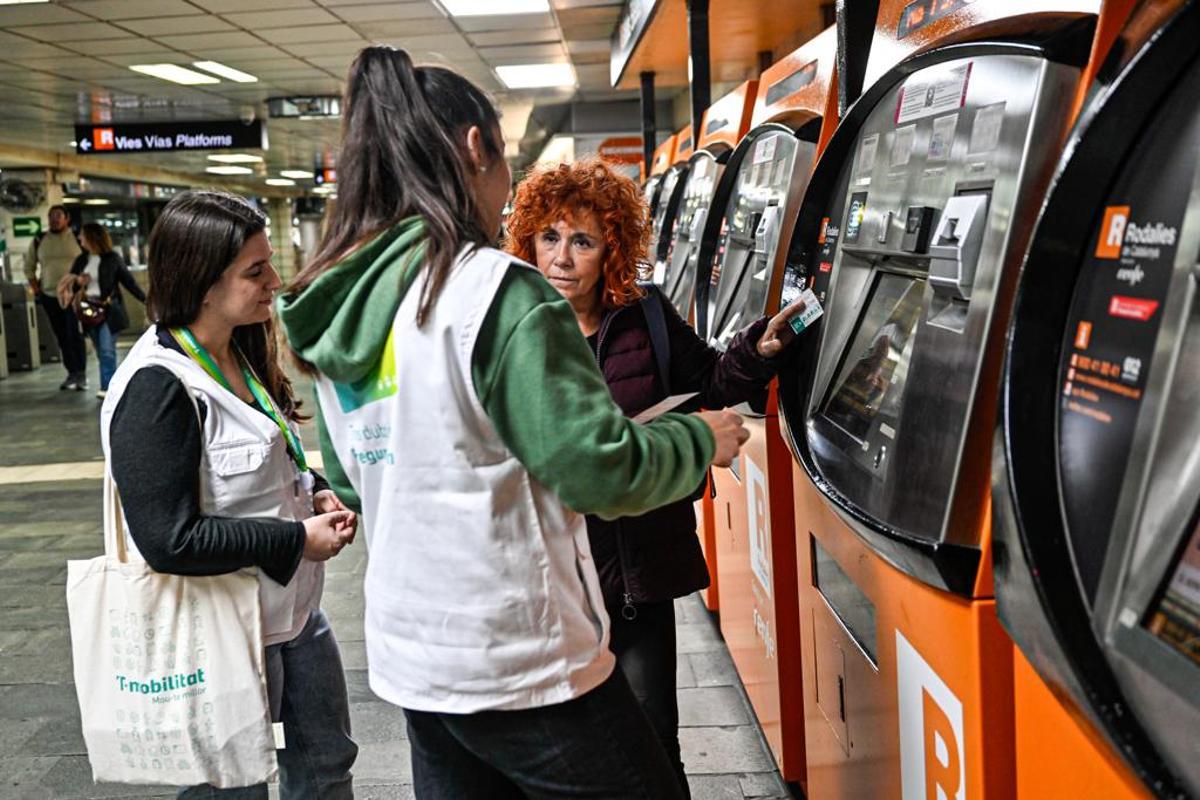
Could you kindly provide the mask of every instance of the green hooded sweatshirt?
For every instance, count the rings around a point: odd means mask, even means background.
[[[701,482],[716,447],[710,430],[698,417],[668,413],[647,426],[634,423],[615,405],[569,303],[535,270],[512,263],[498,289],[482,325],[472,357],[472,378],[479,400],[503,442],[535,479],[555,492],[568,508],[609,518],[641,513],[686,496]],[[280,297],[276,308],[292,349],[335,383],[353,384],[369,378],[379,363],[400,302],[415,283],[423,265],[425,235],[423,221],[414,217],[402,221],[321,275],[302,294]],[[327,480],[346,504],[361,511],[361,505],[337,458],[318,407],[318,427]]]

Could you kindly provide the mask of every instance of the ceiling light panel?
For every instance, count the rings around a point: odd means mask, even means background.
[[[193,66],[201,70],[237,83],[254,83],[258,81],[257,77],[248,73],[233,68],[215,61],[200,61],[198,62],[193,62]]]
[[[130,65],[129,70],[153,77],[183,85],[192,85],[215,84],[221,82],[218,78],[174,64],[164,63],[157,64],[146,64]]]
[[[296,181],[284,178],[270,178],[265,181],[266,185],[277,186],[294,186]]]
[[[253,170],[246,167],[227,165],[225,166],[210,166],[206,168],[206,172],[218,175],[234,175],[253,174]]]
[[[497,66],[495,70],[501,82],[509,89],[571,87],[575,86],[575,73],[570,63],[547,63],[545,64],[530,64]]]
[[[513,15],[549,12],[550,8],[548,0],[437,0],[449,14],[456,17]]]
[[[208,156],[208,159],[215,162],[231,164],[244,163],[259,163],[264,160],[261,156],[250,154],[213,154]]]
[[[312,172],[303,170],[281,170],[280,175],[285,178],[294,179],[312,179],[314,176]]]

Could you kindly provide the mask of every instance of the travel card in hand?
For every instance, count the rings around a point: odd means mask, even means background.
[[[689,393],[673,395],[668,397],[656,404],[644,410],[633,418],[633,421],[644,424],[648,423],[658,417],[676,408],[682,404],[698,395],[698,391]]]
[[[799,334],[812,325],[823,313],[820,303],[811,288],[805,288],[800,297],[804,302],[805,306],[804,310],[789,320],[789,324],[795,333]]]

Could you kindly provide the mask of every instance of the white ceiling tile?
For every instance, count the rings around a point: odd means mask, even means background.
[[[456,22],[461,29],[467,32],[531,29],[541,29],[555,26],[555,21],[551,14],[547,13],[531,14],[456,17]]]
[[[135,37],[131,38],[92,41],[84,43],[71,43],[71,47],[97,57],[110,58],[114,56],[143,56],[154,53],[168,53],[172,52],[169,48],[144,38]],[[140,63],[134,60],[129,63]]]
[[[523,45],[504,47],[483,47],[477,48],[480,56],[492,64],[513,63],[537,63],[545,61],[552,62],[566,60],[566,54],[562,44],[553,44]]]
[[[390,41],[434,34],[451,33],[457,32],[453,24],[446,18],[439,18],[416,19],[393,22],[375,22],[367,24],[359,24],[355,26],[361,33],[375,41]]]
[[[609,66],[606,62],[602,64],[594,64],[576,65],[575,69],[578,82],[581,87],[598,88],[604,88],[610,86],[610,79]]]
[[[336,15],[345,21],[354,23],[367,22],[391,22],[409,19],[432,18],[444,18],[443,14],[428,2],[422,0],[418,2],[394,2],[339,6],[333,10]]]
[[[141,35],[155,37],[166,35],[173,35],[236,30],[235,26],[214,16],[202,14],[184,17],[153,18],[123,21],[121,25],[135,31]]]
[[[209,48],[221,48],[225,49],[240,48],[268,47],[261,40],[249,33],[238,31],[228,32],[162,36],[155,37],[159,42],[174,48],[192,53],[199,54]]]
[[[501,31],[479,32],[468,34],[468,37],[473,44],[480,47],[559,42],[562,37],[557,28],[547,28],[545,29],[528,29]]]
[[[291,59],[290,55],[281,50],[262,43],[250,46],[242,46],[223,48],[216,48],[206,47],[193,52],[198,56],[204,57],[198,60],[215,60],[228,65],[237,67],[239,63],[257,61],[266,61],[278,59]]]
[[[27,58],[48,57],[58,55],[64,55],[65,51],[52,45],[33,41],[26,38],[0,32],[0,59],[23,62]]]
[[[0,6],[0,27],[6,28],[18,26],[81,22],[89,21],[88,17],[70,9],[59,5],[35,3],[31,4],[5,5]]]
[[[257,10],[286,9],[305,9],[314,8],[316,4],[308,0],[190,0],[197,5],[213,13],[242,12]]]
[[[230,22],[251,30],[289,27],[307,25],[329,25],[338,23],[337,18],[325,10],[316,7],[274,11],[262,11],[246,13],[224,13],[223,17]]]
[[[130,38],[131,34],[120,28],[98,21],[81,22],[47,25],[27,26],[8,28],[9,32],[52,44],[93,40]]]
[[[71,8],[99,19],[110,20],[131,19],[145,17],[160,17],[195,14],[197,8],[184,0],[68,0],[64,4]]]
[[[572,56],[586,54],[602,54],[607,55],[611,53],[611,39],[588,39],[584,40],[574,39],[567,39],[566,44],[567,50]]]
[[[256,33],[268,41],[278,44],[299,44],[317,42],[362,41],[360,34],[348,25],[335,24],[329,25],[308,26],[270,29],[256,29]]]
[[[284,45],[284,48],[296,56],[312,61],[314,57],[331,56],[344,54],[351,57],[369,44],[365,41],[358,40],[349,42],[334,42],[288,45]]]

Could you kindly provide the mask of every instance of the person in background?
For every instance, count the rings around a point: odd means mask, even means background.
[[[100,387],[96,397],[104,398],[118,363],[116,336],[130,324],[120,287],[124,286],[138,300],[144,303],[146,298],[119,254],[115,251],[108,230],[98,223],[85,223],[81,229],[81,242],[85,252],[77,257],[69,272],[76,276],[76,289],[84,291],[88,299],[105,307],[107,314],[104,322],[86,329],[86,333],[94,345],[99,362],[100,374]]]
[[[671,394],[698,393],[692,406],[722,408],[747,401],[761,402],[777,367],[776,357],[795,336],[787,321],[804,309],[798,302],[772,318],[755,320],[739,333],[724,353],[707,345],[654,287],[643,288],[636,280],[646,259],[650,224],[638,185],[596,158],[536,169],[518,187],[509,221],[508,252],[534,263],[570,305],[615,401],[631,418]],[[639,514],[606,519],[592,513],[587,516],[588,536],[612,626],[611,646],[621,668],[655,728],[685,793],[688,789],[678,737],[674,600],[709,586],[708,570],[696,534],[692,495]],[[661,324],[662,340],[654,342],[652,318]],[[668,353],[655,353],[655,345],[664,346]]]
[[[710,463],[728,464],[747,435],[736,413],[668,414],[645,426],[629,421],[611,399],[568,305],[534,268],[492,248],[512,183],[497,113],[486,94],[457,73],[439,66],[416,67],[405,51],[378,45],[361,51],[350,68],[343,105],[343,142],[338,161],[339,194],[318,252],[279,301],[280,317],[295,355],[316,377],[324,460],[333,489],[362,514],[371,552],[365,582],[365,630],[371,690],[405,710],[416,796],[422,800],[589,797],[671,800],[681,794],[664,752],[608,648],[609,627],[580,511],[620,517],[682,498],[698,484]]]
[[[185,192],[171,199],[156,223],[149,241],[150,306],[155,324],[139,339],[116,374],[101,410],[101,432],[108,468],[117,487],[133,543],[152,570],[168,574],[215,575],[258,566],[268,696],[272,719],[283,723],[286,747],[277,750],[282,800],[353,798],[351,769],[358,751],[351,737],[347,688],[336,638],[320,606],[324,583],[324,563],[353,541],[357,521],[320,475],[309,469],[299,433],[299,402],[278,359],[271,304],[280,280],[272,265],[264,215],[243,198],[219,192]],[[188,787],[179,794],[187,800],[267,800],[267,785],[238,788]]]
[[[73,390],[82,391],[87,389],[85,342],[73,309],[60,304],[57,293],[57,286],[68,273],[81,251],[81,245],[69,225],[69,217],[63,205],[53,205],[47,213],[48,231],[39,234],[34,240],[29,258],[34,275],[30,280],[37,302],[46,312],[61,352],[63,365],[67,372],[66,378],[60,386],[60,390]]]

